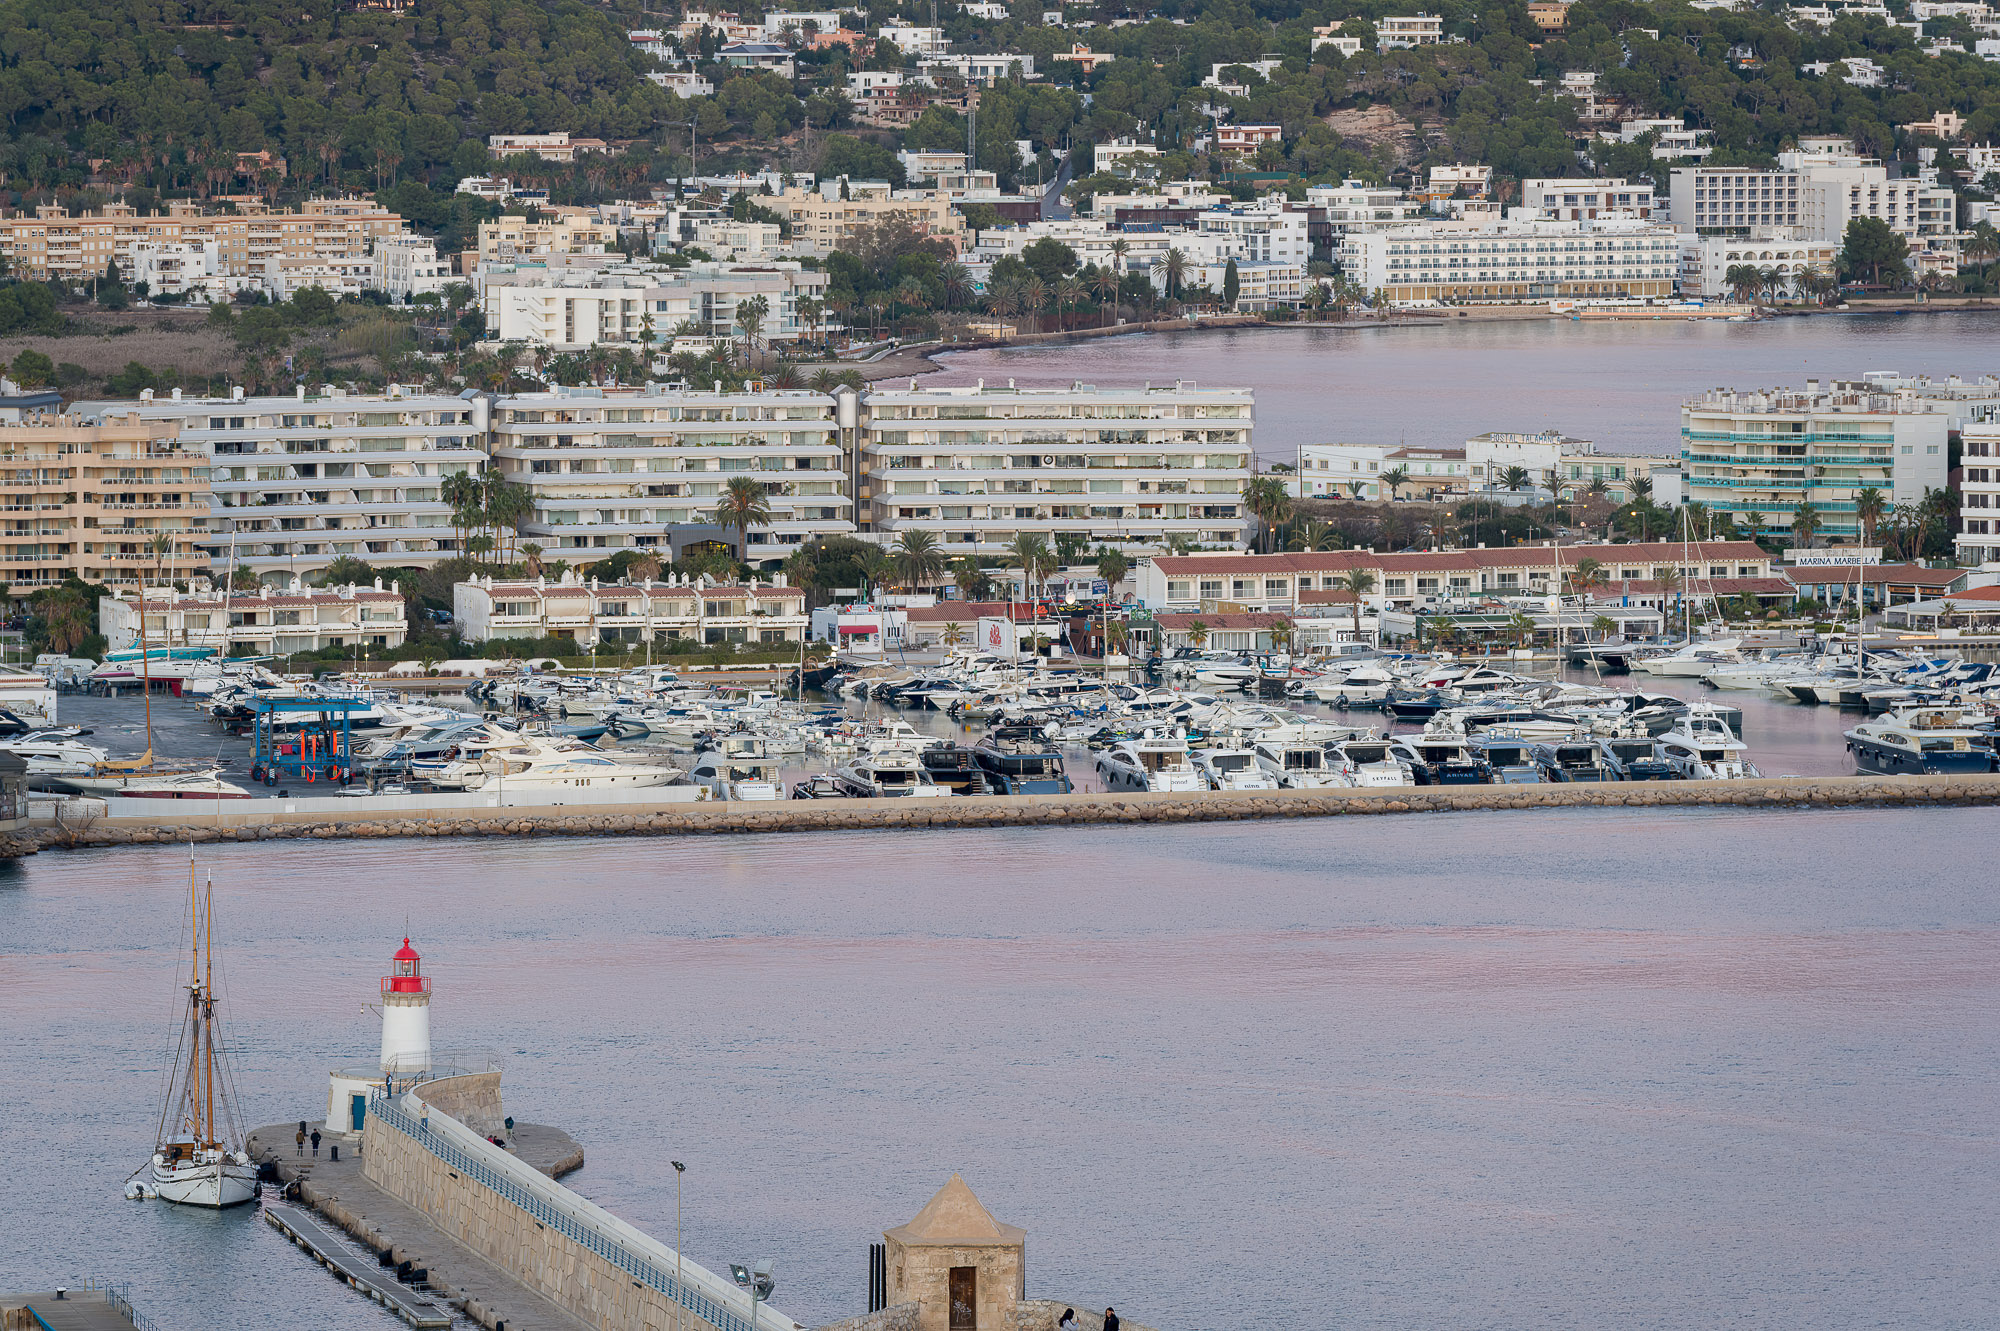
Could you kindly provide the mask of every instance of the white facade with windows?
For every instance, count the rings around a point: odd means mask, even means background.
[[[1684,234],[1681,238],[1681,295],[1690,297],[1719,300],[1733,295],[1727,276],[1730,269],[1744,265],[1773,270],[1780,293],[1797,293],[1801,278],[1813,273],[1835,274],[1839,246],[1831,241],[1801,238],[1796,228],[1759,228],[1747,236]]]
[[[415,236],[390,236],[377,238],[373,246],[376,285],[395,301],[406,304],[418,295],[440,293],[451,280],[450,270],[431,239]]]
[[[1679,268],[1678,236],[1672,227],[1616,218],[1577,222],[1511,220],[1486,229],[1447,223],[1422,223],[1342,237],[1339,251],[1342,270],[1368,290],[1384,290],[1392,304],[1419,301],[1521,302],[1563,297],[1665,298],[1673,295]]]
[[[308,587],[294,577],[282,589],[268,585],[224,594],[220,589],[192,591],[156,587],[146,590],[145,630],[148,641],[214,648],[227,655],[283,655],[333,648],[362,647],[393,648],[405,642],[408,628],[404,597],[395,589],[385,589],[378,578],[373,586]],[[114,651],[136,647],[139,633],[138,595],[120,592],[99,602],[100,625]]]
[[[1552,220],[1565,221],[1589,220],[1615,213],[1649,217],[1653,206],[1653,187],[1649,184],[1616,179],[1538,178],[1521,181],[1521,202],[1524,207],[1533,208]]]
[[[1421,13],[1405,16],[1385,15],[1376,21],[1378,47],[1383,50],[1404,49],[1433,44],[1441,44],[1443,40],[1443,18]]]
[[[148,419],[177,421],[182,442],[197,441],[212,454],[210,528],[206,541],[216,569],[225,570],[230,559],[265,578],[310,575],[343,555],[386,566],[427,566],[458,555],[449,506],[440,499],[440,485],[452,474],[484,472],[487,411],[484,399],[419,394],[351,395],[338,390],[287,397],[154,399],[119,405]]]
[[[773,582],[718,586],[704,578],[600,584],[596,579],[582,580],[573,571],[561,579],[505,580],[482,577],[454,585],[454,621],[467,641],[566,638],[585,648],[689,640],[704,644],[801,642],[808,628],[804,590],[784,585],[782,573]]]
[[[676,389],[589,389],[515,395],[494,403],[491,443],[494,465],[533,494],[534,512],[522,535],[561,557],[599,559],[626,549],[659,552],[672,545],[672,528],[711,525],[732,480],[747,476],[761,487],[772,519],[750,525],[744,554],[750,563],[782,559],[813,537],[854,532],[853,508],[830,395],[808,392],[719,393]]]
[[[1959,518],[1962,531],[1955,537],[1957,559],[1962,565],[2000,565],[2000,418],[1967,423],[1962,430],[1962,464]]]
[[[947,554],[999,555],[1019,534],[1038,534],[1053,546],[1060,533],[1131,550],[1158,548],[1169,535],[1204,544],[1240,545],[1245,525],[1242,491],[1250,475],[1253,403],[1246,389],[1201,389],[1187,383],[1140,388],[1000,389],[977,386],[870,390],[861,463],[866,522],[885,542],[908,530],[931,531]]]

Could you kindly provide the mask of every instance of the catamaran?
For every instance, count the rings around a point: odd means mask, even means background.
[[[190,864],[192,961],[188,984],[188,1007],[152,1159],[126,1183],[126,1196],[135,1199],[155,1197],[179,1204],[218,1209],[250,1201],[256,1194],[256,1171],[242,1145],[242,1133],[230,1105],[228,1064],[219,1040],[213,972],[213,883],[201,886]]]

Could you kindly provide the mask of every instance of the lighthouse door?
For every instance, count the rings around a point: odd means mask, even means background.
[[[948,1276],[948,1290],[949,1302],[948,1331],[977,1331],[976,1267],[951,1267]]]
[[[366,1109],[366,1097],[361,1094],[353,1094],[350,1099],[351,1131],[358,1132],[363,1131]]]

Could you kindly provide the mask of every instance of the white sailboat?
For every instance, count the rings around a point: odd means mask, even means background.
[[[193,948],[187,1014],[152,1159],[127,1182],[126,1195],[134,1199],[155,1197],[174,1203],[218,1209],[250,1201],[257,1192],[256,1172],[245,1151],[227,1093],[228,1067],[218,1039],[213,970],[213,880],[202,890],[190,865]]]

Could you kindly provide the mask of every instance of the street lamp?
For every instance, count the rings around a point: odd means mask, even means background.
[[[682,1186],[686,1167],[683,1161],[674,1160],[670,1162],[676,1171],[676,1329],[684,1327],[684,1315],[686,1306],[683,1269]]]
[[[774,1287],[773,1271],[774,1261],[767,1259],[758,1263],[752,1268],[732,1263],[730,1267],[733,1280],[751,1295],[751,1331],[756,1331],[757,1321],[757,1307],[759,1300],[768,1302]]]

